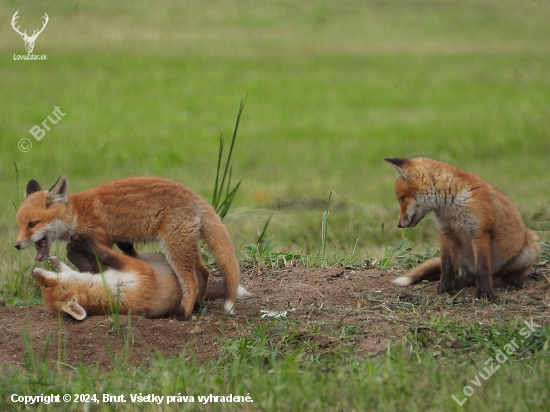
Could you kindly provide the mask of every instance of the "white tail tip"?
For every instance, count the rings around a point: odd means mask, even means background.
[[[403,277],[399,277],[393,280],[392,279],[392,283],[402,286],[408,286],[412,284],[412,279],[406,276],[401,276]]]
[[[242,286],[239,285],[237,293],[237,298],[242,298],[248,296],[252,296],[253,294],[247,290],[247,289]]]
[[[234,312],[235,302],[227,301],[226,301],[224,305],[224,309],[226,313],[230,314],[234,314]]]
[[[247,290],[247,289],[240,285],[239,286],[237,292],[237,299],[244,298],[242,297],[252,296],[253,294]],[[234,309],[236,302],[228,300],[226,300],[224,306],[225,312],[229,314],[234,314]]]

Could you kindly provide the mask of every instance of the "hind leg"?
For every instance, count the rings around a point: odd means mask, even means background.
[[[196,261],[196,273],[197,279],[199,283],[199,289],[197,299],[195,305],[195,309],[199,309],[203,306],[210,273],[203,262],[200,256],[197,256]]]
[[[161,243],[164,249],[167,260],[177,276],[184,293],[180,308],[180,315],[184,320],[188,320],[191,316],[196,301],[199,294],[199,288],[200,284],[198,278],[200,276],[197,272],[197,260],[199,253],[197,245],[195,240],[191,241],[179,239],[176,241],[169,241],[161,238]]]
[[[507,275],[509,276],[503,276],[502,279],[503,284],[504,288],[509,289],[514,289],[518,290],[523,289],[523,276],[511,275]]]
[[[531,242],[524,247],[518,254],[504,265],[494,276],[501,276],[505,288],[523,289],[523,279],[531,272],[533,264],[537,259],[540,246],[536,238],[534,238]]]

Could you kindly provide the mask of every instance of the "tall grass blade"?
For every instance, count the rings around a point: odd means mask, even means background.
[[[224,137],[221,133],[217,162],[216,175],[212,200],[212,205],[221,218],[224,218],[228,212],[241,182],[240,180],[234,187],[231,187],[232,168],[231,161],[241,116],[243,111],[246,99],[246,96],[241,100],[234,129],[228,153],[224,163],[223,157],[224,147]],[[225,163],[223,167],[223,174],[222,171],[222,164]]]
[[[323,212],[322,221],[322,254],[323,263],[325,260],[326,248],[328,229],[328,223],[329,211],[330,201],[333,193],[334,192],[330,191],[327,203],[327,207],[326,211]]]

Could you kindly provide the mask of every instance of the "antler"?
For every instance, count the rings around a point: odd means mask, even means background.
[[[45,21],[43,24],[43,27],[36,33],[35,34],[36,30],[33,31],[33,35],[31,37],[32,39],[36,39],[41,32],[43,31],[47,24],[49,20],[49,18],[47,14],[45,12],[45,16],[44,16],[46,20]]]
[[[16,15],[18,14],[18,12],[17,10],[13,16],[12,21],[12,26],[16,32],[23,36],[27,37],[26,31],[25,29],[25,33],[21,33],[18,29],[20,28],[18,26],[17,28],[15,27],[16,19],[20,16]]]

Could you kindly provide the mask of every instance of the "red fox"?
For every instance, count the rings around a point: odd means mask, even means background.
[[[16,218],[19,230],[15,245],[16,249],[23,249],[34,244],[37,249],[36,261],[42,261],[47,258],[53,239],[67,240],[70,235],[76,232],[88,233],[98,244],[111,248],[114,243],[148,241],[159,241],[164,250],[166,259],[178,277],[182,291],[185,291],[181,304],[181,313],[186,320],[190,317],[196,300],[202,301],[207,283],[195,269],[200,259],[197,241],[201,236],[212,252],[225,278],[225,310],[231,313],[235,304],[240,277],[240,270],[231,239],[215,210],[200,197],[182,184],[165,179],[150,177],[138,177],[116,180],[80,193],[68,194],[68,179],[62,175],[50,190],[42,190],[36,180],[29,180],[26,189],[25,198],[17,213]],[[137,260],[134,264],[139,270],[154,278],[154,269],[144,261]]]
[[[475,282],[477,286],[477,298],[497,299],[492,286],[493,275],[502,277],[505,286],[522,287],[522,278],[527,276],[537,258],[540,247],[536,234],[526,228],[518,211],[508,197],[476,175],[437,161],[425,158],[405,159],[383,159],[395,168],[398,176],[395,183],[395,193],[401,208],[398,224],[399,228],[414,227],[429,211],[434,211],[436,223],[440,232],[441,257],[429,260],[392,282],[405,287],[425,279],[432,280],[440,279],[438,293],[452,292]]]
[[[88,234],[76,234],[71,236],[69,245],[72,256],[82,263],[97,258],[106,270],[101,274],[76,272],[54,256],[49,257],[50,264],[56,269],[58,273],[35,267],[32,273],[40,287],[43,301],[50,311],[55,315],[65,313],[80,321],[89,315],[102,315],[108,313],[109,308],[118,308],[120,314],[142,315],[146,317],[159,317],[177,313],[183,294],[176,275],[163,254],[157,253],[140,253],[131,248],[132,257],[120,254],[111,249],[97,245]],[[224,286],[220,283],[207,285],[205,299],[221,299],[224,295]],[[148,262],[154,269],[154,275],[142,272],[138,261]],[[251,294],[239,285],[237,298]],[[197,261],[199,271],[208,271],[201,261]]]

